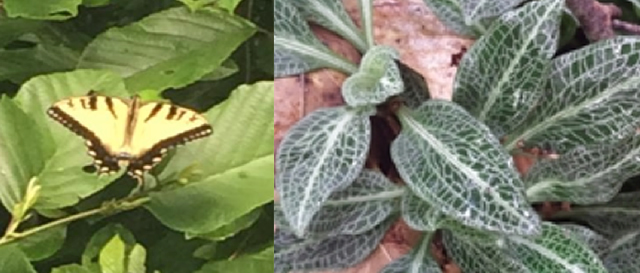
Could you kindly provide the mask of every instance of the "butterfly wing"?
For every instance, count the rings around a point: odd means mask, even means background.
[[[91,96],[74,97],[61,100],[52,105],[47,112],[49,116],[75,133],[83,137],[88,148],[88,154],[93,157],[98,173],[112,173],[117,172],[120,168],[116,159],[117,149],[121,146],[124,141],[125,133],[129,111],[129,104],[121,99],[102,96],[90,95]]]
[[[161,161],[169,148],[197,139],[205,137],[212,133],[212,128],[204,117],[198,113],[192,110],[174,105],[156,102],[150,102],[142,105],[138,110],[135,123],[136,122],[131,138],[131,150],[134,157],[131,161],[129,167],[129,173],[134,176],[142,177],[142,173],[150,169]]]

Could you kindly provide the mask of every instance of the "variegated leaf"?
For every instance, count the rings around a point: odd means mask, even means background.
[[[612,144],[633,134],[640,125],[640,92],[636,92],[640,87],[640,37],[624,36],[601,41],[571,52],[554,59],[548,82],[545,89],[546,92],[530,115],[530,120],[516,132],[507,137],[506,148],[511,150],[516,148],[521,139],[527,146],[548,146],[559,153],[564,153],[575,147],[608,143]]]
[[[637,258],[640,254],[640,231],[635,231],[623,235],[614,240],[611,245],[608,252],[603,259],[603,262],[609,273],[631,273],[640,272],[640,259]]]
[[[396,60],[396,64],[400,72],[401,77],[405,87],[404,90],[400,95],[405,104],[409,107],[413,109],[417,108],[424,102],[430,99],[430,94],[425,80],[422,75],[400,61]]]
[[[275,0],[274,7],[274,77],[281,77],[298,74],[322,67],[327,67],[350,73],[354,73],[358,70],[356,66],[333,52],[321,43],[314,35],[296,7],[290,3],[290,0]]]
[[[402,199],[402,215],[403,219],[407,224],[410,227],[416,230],[425,231],[434,231],[439,228],[445,219],[445,215],[439,210],[426,201],[417,196],[410,191],[407,191]]]
[[[400,110],[398,116],[402,123],[402,131],[392,144],[391,155],[401,177],[417,196],[437,207],[448,216],[466,225],[485,230],[514,234],[532,235],[539,232],[540,220],[524,197],[524,185],[514,168],[512,160],[488,128],[456,104],[446,101],[430,100],[414,111],[404,108]]]
[[[436,14],[439,20],[443,22],[446,26],[461,35],[476,37],[481,35],[485,30],[482,25],[468,26],[466,22],[462,8],[458,0],[423,0],[430,10]]]
[[[306,18],[340,35],[351,43],[362,52],[365,52],[368,48],[362,32],[355,24],[344,8],[343,2],[339,0],[326,0],[322,1],[312,0],[293,0],[292,2],[301,12]]]
[[[584,243],[588,246],[601,258],[608,250],[611,242],[603,236],[599,234],[593,230],[584,226],[579,225],[575,224],[560,224],[559,226],[570,233],[575,239]]]
[[[564,0],[542,0],[532,2],[519,9],[502,15],[486,34],[476,42],[461,60],[454,84],[453,101],[460,104],[479,120],[487,124],[498,137],[510,132],[520,124],[542,95],[541,88],[550,66],[550,60],[555,52],[558,41],[558,31]],[[489,1],[473,1],[485,3]],[[500,3],[504,1],[491,1]]]
[[[599,145],[587,148],[581,146],[574,149],[565,154],[560,155],[559,159],[551,159],[539,161],[532,167],[525,178],[527,199],[531,202],[558,201],[564,201],[582,205],[608,202],[617,194],[625,180],[640,174],[640,138],[633,138],[617,145]]]
[[[483,19],[489,18],[493,17],[498,16],[510,10],[525,1],[523,0],[504,0],[500,1],[488,0],[458,0],[463,12],[468,25],[476,24]]]
[[[398,53],[394,48],[383,46],[377,46],[370,49],[363,57],[360,64],[360,70],[346,79],[342,86],[342,93],[345,101],[348,105],[353,106],[375,105],[383,102],[390,97],[401,93],[404,89],[404,84],[401,78],[400,72],[394,60],[400,57]]]
[[[318,109],[306,116],[289,130],[280,145],[276,158],[276,187],[280,195],[282,208],[289,224],[296,235],[303,237],[306,233],[312,219],[332,194],[349,186],[360,173],[363,167],[369,147],[371,128],[369,120],[369,113],[343,107]]]
[[[385,266],[380,273],[440,273],[442,272],[439,265],[434,259],[431,254],[430,248],[432,235],[431,233],[425,233],[420,241],[409,254],[405,255],[389,264]]]

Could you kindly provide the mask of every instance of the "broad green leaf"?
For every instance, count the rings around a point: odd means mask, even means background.
[[[294,233],[301,237],[305,235],[313,217],[333,193],[349,186],[356,178],[363,168],[369,147],[371,128],[368,114],[360,110],[354,110],[344,107],[318,109],[306,116],[291,128],[280,144],[276,160],[276,185],[281,201],[281,205],[288,222]]]
[[[561,155],[574,147],[608,143],[612,144],[633,134],[640,124],[640,97],[637,90],[640,86],[640,55],[640,38],[631,36],[623,36],[601,41],[563,55],[554,59],[544,94],[530,116],[530,120],[524,124],[520,130],[507,137],[506,148],[512,151],[521,139],[528,146],[549,146]]]
[[[135,239],[132,233],[128,230],[119,224],[114,224],[112,223],[102,228],[95,233],[86,244],[86,245],[81,258],[83,266],[89,266],[95,258],[98,258],[101,252],[110,241],[117,237],[127,245],[135,245]]]
[[[229,99],[210,110],[206,115],[213,127],[214,132],[211,137],[178,150],[172,158],[171,164],[165,168],[160,176],[161,180],[183,179],[180,174],[186,168],[193,168],[194,162],[198,162],[197,171],[200,178],[182,187],[151,194],[152,199],[147,208],[165,224],[172,228],[188,232],[193,235],[211,232],[230,223],[254,209],[273,200],[274,161],[273,138],[273,82],[260,82],[255,84],[241,86],[233,92]]]
[[[203,9],[192,13],[185,6],[156,13],[137,22],[121,28],[113,28],[100,35],[86,47],[78,64],[79,68],[92,68],[109,69],[124,77],[128,90],[133,91],[145,89],[163,90],[167,88],[179,88],[192,83],[219,67],[239,45],[254,33],[255,26],[242,18],[221,10]]]
[[[341,88],[344,99],[347,104],[353,107],[379,104],[385,101],[390,97],[397,95],[404,91],[404,84],[400,75],[400,71],[396,64],[396,60],[399,56],[398,52],[393,48],[385,46],[376,46],[367,51],[361,61],[359,71],[346,79],[343,83]]]
[[[0,200],[7,211],[12,212],[16,204],[20,203],[23,199],[29,181],[34,177],[38,176],[45,167],[45,158],[50,155],[52,149],[51,144],[46,141],[45,134],[37,125],[33,118],[24,113],[14,102],[6,96],[0,97]],[[42,186],[43,181],[39,177],[36,184]],[[42,188],[40,191],[42,195]]]
[[[45,25],[43,22],[33,20],[21,19],[7,18],[4,14],[0,14],[0,48],[2,48],[13,41],[26,33],[30,33],[39,29]],[[3,62],[3,66],[8,64]]]
[[[404,91],[400,95],[404,102],[407,106],[413,109],[417,108],[424,102],[430,99],[430,94],[425,80],[422,75],[400,61],[398,60],[396,64],[400,72],[400,75],[404,84]]]
[[[216,242],[213,246],[210,244],[201,247],[209,250],[199,253],[199,255],[209,255],[203,258],[207,260],[231,260],[243,255],[247,255],[259,252],[274,245],[274,235],[271,231],[274,225],[274,208],[273,203],[264,205],[260,208],[261,212],[260,217],[248,228],[241,231],[232,237],[225,240]]]
[[[9,245],[0,246],[0,272],[31,273],[36,273],[25,254],[19,249],[15,246]]]
[[[184,234],[175,232],[169,232],[166,236],[157,238],[156,243],[148,247],[147,267],[149,271],[156,270],[165,273],[192,273],[199,269],[205,261],[198,258],[194,257],[193,253],[196,249],[204,244],[203,240],[194,239],[188,240],[185,238]],[[166,257],[171,257],[170,259]]]
[[[540,220],[524,197],[524,186],[514,168],[512,160],[489,129],[456,104],[446,101],[430,100],[414,111],[404,108],[399,111],[399,118],[402,124],[402,131],[391,145],[391,155],[400,175],[416,195],[439,209],[444,213],[466,225],[485,230],[514,234],[531,235],[539,232]]]
[[[50,133],[36,143],[51,142],[55,143],[55,152],[42,154],[42,158],[47,160],[45,168],[39,173],[39,183],[42,187],[39,199],[35,206],[36,209],[54,209],[73,205],[81,199],[98,191],[117,178],[117,175],[99,177],[98,175],[82,171],[82,167],[92,164],[92,159],[87,154],[83,139],[72,132],[46,115],[46,109],[59,100],[67,97],[85,95],[90,91],[94,90],[102,94],[123,97],[127,95],[121,78],[107,71],[85,70],[76,70],[72,72],[61,73],[39,76],[31,79],[23,85],[15,99],[27,113],[34,118],[39,127],[48,129]]]
[[[99,261],[100,267],[103,273],[130,273],[125,270],[126,259],[125,246],[124,242],[120,239],[119,235],[115,235],[104,247],[100,252]]]
[[[310,0],[299,0],[295,1],[289,1],[298,8],[300,12],[305,18],[334,32],[340,35],[352,44],[359,50],[363,52],[367,51],[368,47],[362,32],[355,24],[347,12],[341,0],[316,1]]]
[[[233,12],[238,5],[242,0],[177,0],[188,6],[191,11],[195,11],[200,9],[206,6],[213,6],[224,9],[228,11]]]
[[[354,74],[357,70],[356,66],[338,55],[322,44],[313,34],[297,8],[287,0],[275,0],[274,5],[274,59],[275,77],[283,77],[298,74],[319,68],[326,67]]]
[[[383,236],[392,222],[388,221],[362,234],[354,235],[342,235],[326,238],[310,239],[299,239],[293,234],[280,229],[276,230],[274,253],[274,273],[284,273],[294,271],[314,271],[326,269],[341,269],[350,267],[361,262],[375,250]]]
[[[608,251],[603,258],[603,262],[609,273],[626,273],[637,272],[640,268],[640,260],[638,260],[638,253],[640,253],[640,231],[634,231],[634,232],[623,234],[616,239],[612,241]]]
[[[9,17],[23,17],[31,19],[44,20],[64,20],[76,16],[78,12],[78,7],[82,2],[82,0],[62,0],[50,1],[28,0],[5,0],[3,5]]]
[[[586,148],[581,146],[561,155],[559,159],[550,159],[538,161],[529,171],[524,180],[527,187],[526,194],[529,202],[563,201],[583,205],[605,203],[612,199],[618,192],[625,180],[640,174],[640,138],[632,138],[616,145],[605,144]]]
[[[506,13],[498,19],[487,33],[475,43],[462,59],[455,78],[453,101],[460,104],[480,121],[485,123],[499,137],[510,132],[520,124],[542,95],[541,88],[550,66],[550,60],[555,52],[558,41],[558,31],[564,0],[542,0],[530,3],[515,11]],[[505,1],[472,1],[476,3],[501,3]]]
[[[63,46],[45,45],[38,45],[32,48],[8,50],[0,50],[0,57],[3,61],[3,65],[0,68],[0,80],[7,79],[19,83],[33,76],[40,74],[65,71],[72,70],[75,66],[78,60],[80,53]]]
[[[54,267],[51,273],[100,273],[102,272],[97,272],[79,265],[75,264],[69,264],[71,265],[66,265],[55,268]]]
[[[505,248],[516,258],[520,260],[531,272],[591,272],[595,273],[600,272],[605,273],[607,272],[598,256],[583,243],[575,239],[569,233],[565,232],[562,228],[549,223],[542,223],[542,235],[532,238],[513,236],[508,238]]]
[[[435,13],[439,20],[443,22],[450,29],[461,35],[473,37],[479,36],[486,31],[482,25],[469,26],[466,23],[465,17],[459,0],[423,0],[430,10]]]
[[[440,267],[437,262],[433,258],[430,248],[432,237],[430,233],[426,233],[420,241],[409,254],[405,255],[389,264],[384,267],[381,273],[438,273],[442,272]]]
[[[373,228],[385,220],[393,213],[399,210],[398,203],[400,198],[405,192],[404,188],[394,184],[380,172],[365,169],[350,186],[331,195],[309,224],[307,234],[316,237],[329,237],[344,234],[358,234]],[[281,208],[276,207],[276,222],[279,228],[290,229]]]
[[[198,271],[195,273],[221,272],[230,273],[259,273],[272,272],[274,264],[274,248],[270,247],[258,253],[246,255],[244,255],[232,260],[210,262],[206,264]]]
[[[31,261],[39,261],[51,256],[60,249],[65,241],[67,234],[67,229],[65,225],[61,225],[24,237],[11,243],[17,245]]]
[[[534,272],[526,268],[517,258],[510,255],[509,250],[505,248],[505,244],[504,239],[498,239],[490,243],[482,243],[471,240],[467,237],[461,236],[449,230],[443,231],[443,242],[448,253],[458,266],[465,272],[484,272],[507,273],[517,272],[524,273]]]
[[[145,263],[146,259],[146,250],[139,244],[135,244],[130,252],[127,261],[127,268],[126,273],[145,273],[146,271]]]
[[[108,5],[111,1],[112,0],[82,0],[82,5],[88,7],[99,7]]]
[[[640,229],[640,194],[637,192],[629,192],[627,193],[622,193],[618,195],[608,203],[592,206],[576,207],[569,211],[559,212],[557,216],[566,219],[577,221],[584,223],[607,238],[612,239],[622,234],[634,231]]]
[[[592,251],[601,257],[608,251],[611,244],[611,242],[603,236],[594,231],[589,228],[580,225],[574,224],[560,224],[559,226],[572,234],[569,234],[579,241],[583,242],[585,244],[590,247]]]
[[[204,234],[187,234],[187,238],[193,236],[197,236],[201,238],[205,238],[209,240],[217,241],[221,241],[228,238],[249,227],[258,219],[262,212],[262,208],[257,208],[246,214],[241,216],[230,223],[223,226],[211,232]]]

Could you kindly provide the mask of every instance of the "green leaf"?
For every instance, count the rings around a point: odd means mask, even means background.
[[[405,89],[400,95],[406,105],[412,109],[418,108],[422,103],[430,99],[430,95],[426,81],[422,75],[400,61],[396,61],[396,64],[400,72],[401,77],[405,87]]]
[[[465,36],[476,37],[482,35],[482,33],[486,31],[482,25],[468,26],[466,23],[465,17],[459,0],[423,0],[427,7],[436,14],[439,20],[449,28],[459,34]]]
[[[542,271],[530,271],[523,263],[518,260],[518,257],[513,257],[505,245],[504,239],[500,239],[489,243],[485,242],[481,243],[471,240],[467,237],[448,230],[443,230],[443,242],[448,253],[458,266],[465,272],[485,272],[508,273],[516,272],[523,273],[544,272]]]
[[[406,192],[402,199],[402,215],[403,219],[407,224],[410,227],[416,230],[425,231],[434,231],[441,226],[444,216],[442,212],[410,191],[406,191]]]
[[[400,57],[395,49],[385,46],[377,46],[370,49],[363,57],[360,64],[360,70],[346,79],[342,85],[342,93],[345,101],[348,105],[356,107],[358,106],[373,105],[379,104],[385,101],[390,97],[397,95],[404,91],[404,83],[401,78],[399,69],[396,65],[396,60]]]
[[[0,48],[4,47],[26,33],[29,33],[37,30],[46,25],[42,22],[32,20],[7,18],[4,14],[0,14]],[[3,66],[8,65],[7,63],[3,63]]]
[[[564,201],[582,205],[604,203],[612,199],[619,191],[625,180],[640,174],[640,166],[637,161],[640,156],[640,138],[632,138],[616,145],[605,144],[585,148],[581,146],[561,155],[559,159],[550,159],[538,161],[529,171],[524,179],[527,186],[526,194],[529,202]]]
[[[585,245],[581,242],[575,239],[561,228],[549,223],[543,223],[541,236],[533,238],[528,238],[516,236],[509,237],[505,249],[518,259],[533,272],[607,272],[599,258]]]
[[[67,229],[65,225],[61,225],[24,237],[11,243],[17,245],[31,261],[38,261],[50,257],[60,249],[65,241],[67,234]]]
[[[480,20],[500,15],[510,10],[525,1],[523,0],[513,0],[501,1],[483,0],[479,1],[475,0],[458,0],[465,19],[467,25],[472,25],[480,23]]]
[[[524,197],[524,186],[513,166],[512,160],[486,126],[478,121],[458,105],[447,101],[430,100],[414,111],[404,108],[399,113],[399,118],[402,124],[402,131],[391,145],[391,155],[400,175],[416,195],[433,206],[439,208],[442,212],[466,225],[481,229],[513,234],[533,235],[539,232],[540,220]]]
[[[82,255],[81,259],[84,266],[89,266],[95,258],[99,257],[100,253],[109,242],[116,237],[123,241],[128,245],[132,245],[135,244],[135,239],[132,233],[128,230],[119,224],[115,224],[111,223],[97,231],[90,239],[87,243]]]
[[[58,267],[53,269],[51,273],[102,273],[100,272],[93,271],[80,265],[74,264],[69,264],[71,265],[66,265]]]
[[[640,251],[640,231],[635,231],[627,234],[623,234],[611,243],[608,253],[605,254],[603,258],[603,262],[609,273],[617,273],[636,272],[640,266],[640,262],[637,258]]]
[[[46,20],[64,20],[76,16],[78,12],[78,7],[82,2],[82,0],[62,0],[50,1],[28,0],[4,0],[4,7],[9,17],[23,17],[31,19]]]
[[[393,213],[398,211],[398,203],[399,199],[405,192],[404,188],[394,184],[380,172],[365,169],[349,187],[334,193],[327,199],[323,206],[313,218],[309,225],[307,233],[311,236],[318,237],[329,237],[344,234],[360,234],[375,227],[389,217]],[[281,209],[277,207],[276,212],[276,221],[278,224],[278,228],[290,229]]]
[[[338,0],[321,1],[303,0],[301,1],[292,1],[290,2],[298,8],[303,17],[340,35],[362,52],[367,51],[368,47],[362,32],[355,24],[347,12],[342,1]]]
[[[340,235],[336,237],[299,239],[293,234],[280,229],[276,230],[274,253],[274,273],[283,273],[293,271],[314,271],[326,269],[341,269],[350,267],[361,262],[375,250],[383,236],[391,224],[390,220],[364,233],[356,235]]]
[[[146,257],[146,250],[140,244],[136,244],[130,252],[127,261],[127,268],[126,273],[145,273],[146,271],[145,263]]]
[[[15,246],[5,245],[0,247],[0,272],[31,273],[36,273],[36,272],[30,263],[25,254],[21,251]]]
[[[194,257],[193,253],[196,249],[204,244],[203,240],[194,239],[186,240],[184,234],[175,232],[170,232],[165,236],[158,239],[155,244],[151,245],[148,249],[147,268],[150,273],[154,270],[166,273],[193,273],[201,267],[204,261],[198,258]]]
[[[555,52],[558,41],[558,31],[564,0],[543,0],[532,2],[517,10],[503,15],[482,38],[478,40],[462,59],[455,78],[453,101],[459,103],[480,121],[485,123],[499,137],[510,132],[520,124],[542,95],[541,88],[550,66],[550,60]],[[485,3],[501,3],[505,1],[481,1]]]
[[[103,273],[130,273],[127,271],[125,271],[125,246],[124,242],[120,239],[119,235],[115,235],[104,247],[100,252],[99,261],[100,267]]]
[[[604,40],[566,54],[554,59],[545,94],[531,114],[530,120],[524,124],[521,130],[508,136],[506,146],[509,150],[515,149],[521,139],[528,146],[549,146],[555,151],[561,154],[575,147],[607,143],[613,144],[626,137],[631,136],[640,125],[640,97],[636,91],[640,86],[640,58],[637,53],[640,49],[640,41],[638,37],[627,36]]]
[[[72,70],[75,66],[78,60],[80,53],[64,46],[50,45],[38,45],[32,48],[8,50],[0,50],[0,57],[3,61],[3,64],[0,68],[0,80],[7,79],[19,83],[33,76],[40,74]]]
[[[258,273],[271,272],[274,265],[274,248],[270,247],[259,253],[241,256],[241,257],[231,260],[223,261],[214,261],[206,264],[198,271],[195,273],[219,272],[232,273]]]
[[[355,73],[357,70],[356,66],[338,55],[322,44],[313,34],[297,8],[287,0],[275,0],[274,5],[274,59],[275,77],[281,77],[303,73],[322,67],[326,67],[349,73]]]
[[[420,241],[409,254],[405,255],[389,264],[384,267],[381,273],[438,273],[442,272],[440,267],[431,254],[430,246],[431,244],[431,233],[426,233]]]
[[[55,152],[40,155],[46,162],[46,167],[39,172],[39,183],[42,187],[39,199],[35,206],[36,209],[54,209],[73,205],[81,199],[98,191],[117,178],[117,175],[100,177],[95,174],[83,172],[81,167],[92,164],[92,159],[87,154],[83,139],[72,132],[46,115],[46,109],[59,100],[67,97],[85,95],[91,90],[107,95],[123,97],[127,95],[121,78],[107,71],[77,70],[72,72],[51,74],[35,77],[24,84],[16,96],[16,100],[27,113],[34,118],[36,123],[39,127],[48,129],[50,133],[35,143],[55,143]],[[24,134],[20,134],[22,138],[29,137]]]
[[[38,176],[45,166],[45,158],[51,154],[52,147],[50,143],[47,143],[44,132],[39,128],[33,118],[27,115],[10,99],[6,96],[0,97],[0,182],[0,200],[5,208],[11,213],[14,209],[15,205],[22,201],[24,195],[29,181],[34,177]],[[36,184],[40,185],[44,182],[39,179]]]
[[[242,0],[177,0],[188,6],[191,11],[195,11],[202,8],[206,6],[213,6],[221,8],[231,12],[233,12],[241,1]]]
[[[83,68],[96,68],[113,70],[124,78],[128,89],[134,91],[145,89],[153,89],[160,90],[183,87],[194,82],[219,67],[239,45],[254,33],[255,26],[242,18],[221,10],[205,9],[192,13],[185,6],[156,13],[140,21],[121,28],[113,28],[100,35],[85,48],[78,67]]]
[[[609,251],[611,243],[608,239],[589,228],[575,224],[561,224],[560,227],[569,232],[571,236],[577,240],[582,242],[586,245],[590,247],[593,252],[601,258],[605,253]]]
[[[288,131],[280,145],[276,160],[276,187],[280,195],[282,208],[291,228],[298,236],[303,237],[306,232],[313,217],[334,192],[348,187],[358,176],[364,165],[369,147],[371,127],[367,113],[343,107],[318,109],[306,116],[292,127]]]
[[[246,214],[234,220],[230,223],[223,226],[211,232],[204,234],[187,234],[187,237],[196,236],[207,239],[215,241],[220,241],[228,238],[249,227],[258,219],[262,212],[262,208],[257,208]]]
[[[201,177],[196,183],[190,183],[183,187],[151,194],[151,202],[146,207],[165,224],[175,229],[195,234],[202,234],[210,232],[230,223],[254,209],[273,200],[274,161],[273,157],[273,82],[261,82],[255,84],[242,86],[233,92],[229,99],[209,111],[206,116],[212,123],[214,135],[200,142],[178,150],[172,158],[171,164],[164,169],[159,179],[166,181],[173,179],[184,169],[195,162],[199,162],[198,172]]]

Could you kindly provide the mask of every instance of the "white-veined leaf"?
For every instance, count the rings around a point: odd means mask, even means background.
[[[417,196],[410,191],[406,191],[406,192],[402,199],[402,215],[403,219],[407,224],[411,228],[422,231],[434,231],[439,228],[444,219],[445,215],[439,210],[432,206],[431,204]]]
[[[392,96],[400,94],[404,89],[404,83],[401,78],[399,69],[395,61],[399,56],[398,52],[393,48],[385,46],[376,46],[367,51],[361,61],[360,67],[358,72],[348,77],[342,84],[342,94],[346,103],[351,106],[359,106],[380,104]]]
[[[488,0],[458,0],[460,6],[461,6],[467,25],[474,25],[480,23],[480,21],[484,19],[493,17],[498,16],[510,10],[525,1],[523,0],[504,0],[500,1]]]
[[[524,197],[524,186],[514,168],[512,160],[486,126],[478,121],[458,105],[447,101],[430,100],[414,111],[402,109],[399,114],[403,129],[391,146],[391,156],[402,178],[417,196],[440,209],[447,215],[465,224],[480,229],[515,234],[531,235],[539,232],[540,220]]]
[[[294,0],[296,1],[291,1],[300,11],[305,18],[334,32],[340,35],[352,44],[362,52],[365,52],[368,48],[362,32],[355,24],[345,9],[342,0],[326,0],[322,1],[310,0]]]
[[[389,264],[385,266],[380,273],[438,273],[442,272],[440,267],[431,254],[430,248],[432,235],[431,233],[425,233],[420,241],[409,254],[405,255]]]
[[[371,128],[368,113],[358,110],[351,110],[345,107],[335,107],[317,110],[306,116],[289,130],[280,145],[276,158],[276,187],[280,195],[282,208],[290,226],[296,235],[303,237],[313,217],[320,209],[330,195],[349,186],[360,173],[363,167],[369,147]]]
[[[391,219],[364,233],[356,235],[342,235],[326,238],[312,239],[299,239],[293,234],[280,229],[276,231],[274,242],[275,246],[274,251],[274,273],[287,273],[293,271],[312,271],[326,269],[340,269],[349,267],[359,263],[367,257],[378,245],[380,241],[392,222]]]
[[[558,31],[564,0],[542,0],[529,3],[522,8],[505,14],[498,19],[487,33],[475,43],[462,59],[454,83],[453,101],[460,104],[478,119],[488,125],[498,137],[510,132],[521,123],[527,114],[536,104],[542,94],[540,87],[543,83],[558,42]]]
[[[400,95],[405,104],[410,108],[414,109],[420,106],[424,102],[430,99],[430,94],[425,80],[422,75],[400,61],[396,61],[396,64],[400,72],[400,75],[405,86],[404,90]]]
[[[370,230],[382,222],[399,209],[398,202],[405,191],[403,187],[394,184],[380,172],[365,169],[351,185],[345,189],[332,194],[313,218],[309,225],[307,235],[315,237],[328,237],[342,234],[351,235],[358,234]],[[276,205],[275,214],[275,221],[279,228],[290,229],[280,207]]]
[[[638,259],[640,252],[640,231],[635,231],[623,235],[612,241],[609,251],[604,255],[603,262],[609,273],[632,273],[640,271],[640,259]]]
[[[607,252],[611,242],[603,236],[594,231],[586,227],[580,225],[574,224],[560,224],[559,226],[572,234],[569,234],[576,239],[584,243],[588,246],[600,257]]]
[[[281,77],[298,74],[322,67],[333,68],[345,72],[354,73],[358,70],[355,65],[344,59],[333,52],[325,46],[313,35],[307,23],[301,15],[298,9],[287,0],[275,0],[274,7],[274,77]]]
[[[559,153],[564,153],[575,147],[606,143],[612,144],[635,133],[640,124],[640,93],[636,91],[640,86],[640,37],[625,36],[601,41],[571,52],[554,59],[544,95],[532,112],[528,121],[518,131],[507,137],[506,148],[510,150],[515,149],[521,139],[527,146],[549,146]]]
[[[476,37],[482,35],[483,31],[483,27],[480,25],[472,26],[468,26],[465,21],[464,14],[460,4],[458,0],[423,0],[425,4],[429,7],[429,9],[435,13],[440,21],[441,21],[449,28],[461,35]]]

